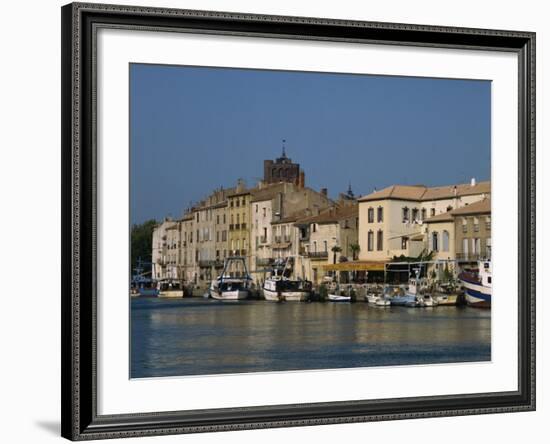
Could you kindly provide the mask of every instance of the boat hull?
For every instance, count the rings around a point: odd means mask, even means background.
[[[269,301],[278,302],[283,300],[282,297],[278,291],[275,291],[264,288],[263,293],[265,300]]]
[[[450,294],[452,295],[441,295],[435,296],[435,300],[439,306],[453,306],[457,305],[458,301],[458,295],[454,294]]]
[[[159,294],[158,289],[145,288],[141,288],[137,290],[137,293],[139,297],[158,297]]]
[[[480,308],[491,308],[491,288],[482,285],[465,279],[461,279],[462,284],[464,288],[465,293],[466,303],[470,306]]]
[[[400,306],[404,306],[412,304],[414,304],[416,299],[415,295],[405,294],[407,295],[401,296],[394,296],[390,298],[391,305]]]
[[[158,295],[158,297],[163,298],[183,298],[184,296],[184,291],[182,290],[168,290],[166,291],[160,291]]]
[[[284,301],[291,302],[303,302],[308,300],[310,294],[309,292],[301,291],[282,291],[281,296]]]
[[[220,300],[242,300],[247,299],[248,295],[248,290],[233,290],[231,291],[221,291],[223,292],[216,291],[210,292],[213,299]]]
[[[329,294],[328,297],[329,301],[334,302],[349,302],[351,301],[351,297],[350,296],[346,296]]]

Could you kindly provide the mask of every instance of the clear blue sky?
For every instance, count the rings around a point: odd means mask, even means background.
[[[213,188],[231,186],[242,176],[251,187],[263,176],[263,160],[278,157],[281,152],[281,140],[286,139],[287,155],[300,164],[306,174],[306,185],[316,189],[327,187],[332,197],[347,189],[350,181],[355,194],[362,195],[395,183],[439,185],[469,181],[472,176],[481,181],[490,179],[490,115],[491,83],[486,81],[437,79],[336,74],[132,64],[130,68],[130,129],[131,221],[136,224],[152,218],[159,220],[168,215],[179,217],[185,207],[207,195]]]

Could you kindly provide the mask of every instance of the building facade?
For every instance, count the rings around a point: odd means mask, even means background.
[[[490,196],[490,182],[483,182],[477,183],[473,179],[471,183],[436,187],[394,185],[370,194],[359,199],[359,221],[360,227],[359,234],[360,258],[364,260],[386,261],[399,256],[416,257],[429,248],[423,223],[429,218],[472,204]]]

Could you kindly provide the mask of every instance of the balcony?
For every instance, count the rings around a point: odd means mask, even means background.
[[[287,243],[291,241],[291,239],[290,235],[285,235],[283,238],[283,242]]]
[[[319,252],[306,252],[304,256],[310,258],[310,259],[319,260],[328,258],[328,251],[323,251]]]
[[[234,230],[234,224],[230,224],[229,226],[229,230]]]
[[[275,236],[275,243],[281,243],[282,237],[280,236]]]
[[[469,262],[481,261],[486,260],[490,260],[491,258],[491,253],[488,249],[488,251],[477,253],[458,253],[457,252],[456,257],[458,261]]]

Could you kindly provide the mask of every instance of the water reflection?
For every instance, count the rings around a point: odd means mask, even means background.
[[[423,309],[413,309],[401,307],[371,307],[364,303],[271,303],[263,301],[243,301],[232,303],[200,299],[165,300],[159,299],[132,299],[132,317],[131,372],[133,377],[167,376],[358,367],[431,363],[469,362],[490,360],[490,311],[469,308],[443,307]]]

